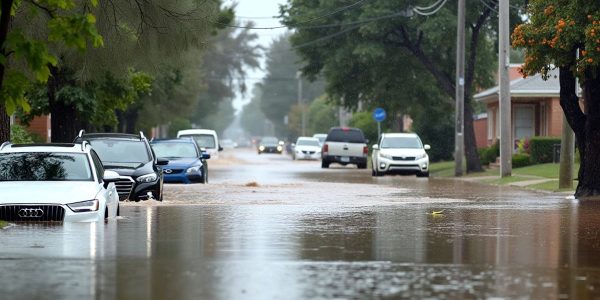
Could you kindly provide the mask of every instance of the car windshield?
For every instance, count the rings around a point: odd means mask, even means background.
[[[156,143],[152,143],[152,147],[157,157],[174,158],[194,158],[198,157],[198,153],[194,144],[189,142],[184,143],[168,142],[160,142]]]
[[[272,137],[266,137],[261,140],[261,144],[270,145],[278,144],[279,142],[280,141],[276,138]]]
[[[179,137],[192,137],[195,141],[199,148],[216,148],[216,144],[214,136],[209,134],[195,134],[191,135],[182,135]]]
[[[103,163],[111,162],[112,163],[146,163],[152,160],[144,142],[143,141],[127,140],[105,139],[95,139],[90,141],[90,143],[100,158]]]
[[[0,154],[0,181],[93,181],[91,169],[87,155],[80,153],[62,153],[40,152],[21,152],[17,153],[4,153]]]
[[[296,145],[301,146],[314,146],[319,147],[320,145],[318,140],[314,140],[302,139],[297,141]]]
[[[381,144],[381,148],[422,148],[421,140],[416,137],[387,137],[383,139]]]
[[[364,143],[365,141],[364,137],[361,131],[354,129],[340,129],[338,130],[333,130],[327,135],[326,141],[336,142],[355,143]]]

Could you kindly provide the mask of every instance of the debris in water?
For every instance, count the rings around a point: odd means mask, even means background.
[[[253,182],[246,183],[245,186],[248,187],[257,187],[259,186],[257,182],[253,181]]]

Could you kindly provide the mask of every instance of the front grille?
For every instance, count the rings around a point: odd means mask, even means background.
[[[165,169],[164,172],[166,174],[178,174],[183,172],[185,170],[181,169],[167,169],[171,171],[170,172]]]
[[[393,160],[400,161],[411,161],[415,160],[415,157],[403,157],[395,156],[394,155]]]
[[[18,205],[8,205],[0,206],[0,220],[9,221],[63,221],[65,213],[64,207],[57,205],[24,205],[20,204]]]
[[[134,184],[134,180],[130,177],[122,176],[115,184],[119,196],[119,200],[124,200],[128,199],[131,193]]]
[[[315,153],[315,151],[302,151],[302,153],[306,154],[310,154],[311,155]]]

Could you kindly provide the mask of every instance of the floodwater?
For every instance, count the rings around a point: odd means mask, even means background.
[[[417,178],[413,176],[372,178],[369,171],[343,167],[322,170],[317,161],[293,161],[286,155],[260,155],[248,150],[228,150],[218,160],[210,161],[209,185],[167,185],[164,202],[122,203],[121,218],[103,223],[17,224],[0,231],[0,299],[308,299],[423,298],[456,299],[485,298],[584,299],[600,297],[600,204],[572,201],[563,194],[550,194],[482,185],[466,181]]]

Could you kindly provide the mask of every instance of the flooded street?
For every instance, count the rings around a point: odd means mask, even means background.
[[[379,298],[503,298],[576,299],[600,297],[600,236],[600,205],[569,200],[564,194],[537,193],[509,187],[494,187],[466,181],[418,178],[414,176],[371,177],[370,171],[336,166],[322,171],[319,161],[292,161],[288,155],[259,154],[249,150],[229,150],[222,153],[220,159],[209,161],[209,185],[166,185],[164,202],[121,203],[121,218],[104,223],[17,224],[0,231],[0,299],[271,299],[326,298],[350,299]]]

